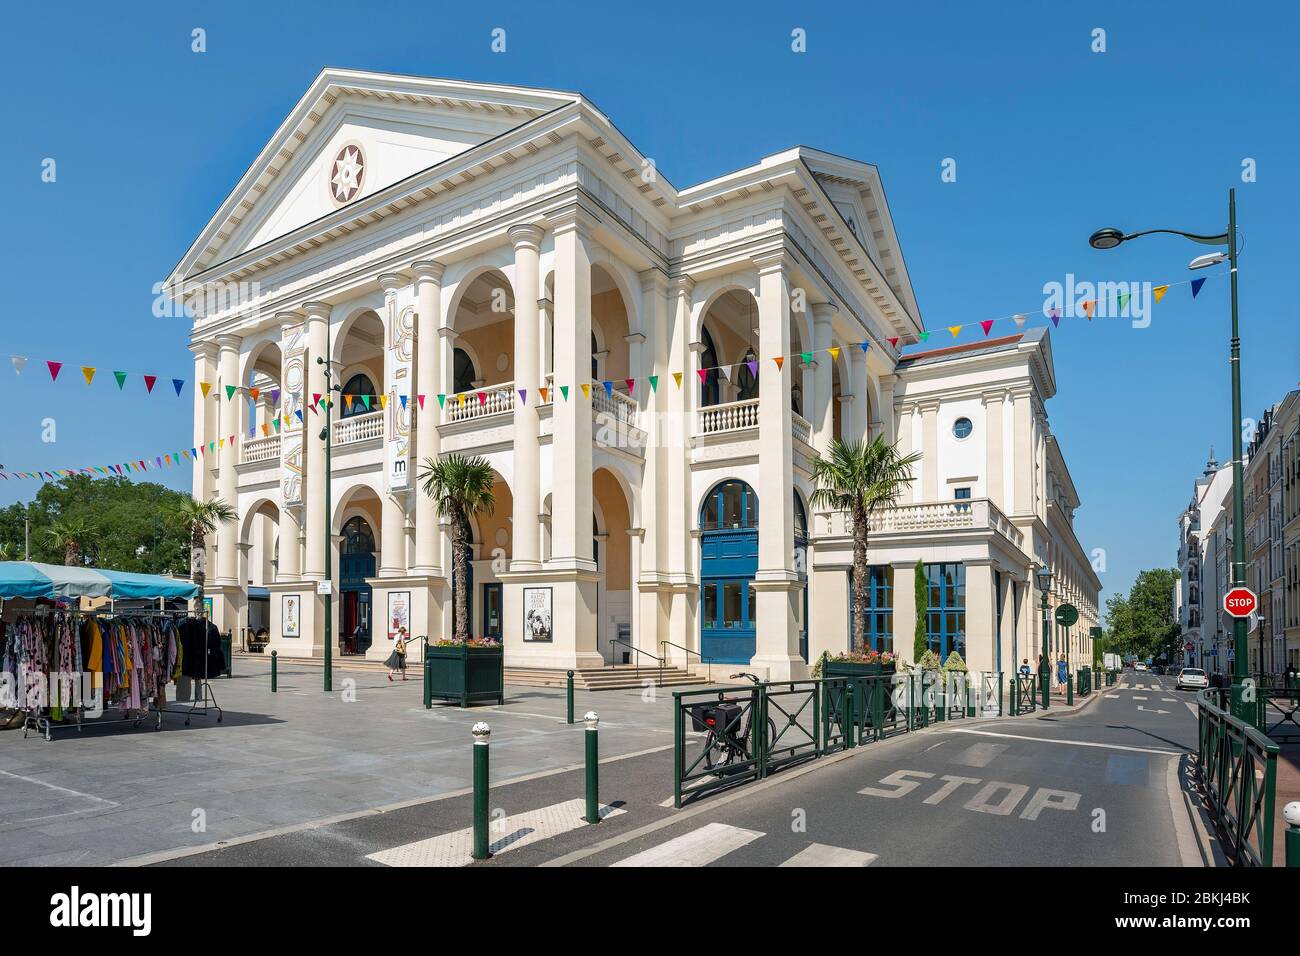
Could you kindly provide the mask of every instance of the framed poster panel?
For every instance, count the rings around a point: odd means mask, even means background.
[[[390,640],[395,640],[398,635],[399,629],[405,629],[409,638],[410,632],[410,609],[411,591],[390,591],[387,596],[388,602],[387,625],[387,635]]]
[[[296,638],[300,637],[301,607],[301,594],[284,594],[282,598],[282,617],[281,624],[282,636],[286,638]]]
[[[523,587],[523,606],[524,622],[523,641],[531,643],[548,643],[553,641],[552,587]]]

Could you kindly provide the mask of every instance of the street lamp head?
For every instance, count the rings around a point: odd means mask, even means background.
[[[1040,590],[1045,591],[1050,589],[1053,574],[1049,566],[1043,565],[1036,572],[1036,576]]]
[[[1121,230],[1109,227],[1096,230],[1089,238],[1089,245],[1095,249],[1103,250],[1115,248],[1125,240],[1125,235]]]
[[[1227,253],[1220,251],[1199,256],[1192,260],[1188,266],[1189,270],[1196,270],[1211,267],[1219,264],[1227,260]]]

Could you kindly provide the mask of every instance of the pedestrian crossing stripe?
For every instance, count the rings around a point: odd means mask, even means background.
[[[585,822],[585,800],[575,799],[563,803],[513,815],[493,824],[489,832],[489,853],[497,855],[542,841],[590,825]],[[473,845],[473,827],[459,830],[367,855],[367,859],[392,867],[458,867],[470,864]],[[627,812],[603,804],[599,811],[601,820]]]
[[[696,828],[679,836],[611,864],[615,867],[696,867],[707,866],[767,835],[767,833],[714,822]],[[785,867],[865,867],[875,862],[879,856],[874,853],[812,842],[779,865]]]

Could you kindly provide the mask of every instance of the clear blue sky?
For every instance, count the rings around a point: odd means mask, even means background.
[[[1290,3],[1244,9],[1210,3],[606,4],[230,3],[20,4],[9,11],[0,49],[15,84],[3,107],[8,146],[0,155],[8,218],[0,239],[5,284],[0,352],[0,464],[15,470],[49,469],[132,459],[191,444],[191,395],[176,399],[169,378],[193,378],[184,321],[151,317],[152,286],[167,273],[323,65],[582,90],[681,188],[797,143],[875,162],[880,168],[924,318],[929,329],[1005,315],[1041,304],[1043,284],[1075,273],[1080,279],[1181,281],[1196,247],[1175,238],[1148,238],[1108,253],[1092,251],[1084,240],[1098,226],[1223,231],[1228,186],[1238,186],[1246,415],[1256,416],[1300,379],[1296,223],[1300,216],[1299,137],[1294,111],[1300,92],[1291,42],[1300,23]],[[1138,569],[1174,563],[1176,520],[1211,444],[1228,459],[1227,283],[1212,280],[1193,304],[1185,286],[1171,291],[1145,330],[1121,321],[1065,322],[1053,338],[1059,393],[1048,410],[1083,500],[1077,521],[1081,543],[1107,552],[1106,590],[1127,588]],[[119,394],[111,370],[158,373],[157,393],[147,396],[137,374]],[[32,495],[35,483],[0,483],[0,504]],[[207,29],[208,53],[189,51],[194,27]],[[505,54],[489,51],[493,27],[508,31]],[[808,53],[791,53],[790,32],[806,29]],[[7,364],[12,352],[32,358],[20,379]],[[1091,53],[1091,30],[1105,28],[1107,53]],[[57,160],[57,183],[40,181],[45,157]],[[48,380],[46,357],[67,363],[56,384]],[[57,442],[41,443],[41,421],[56,420]],[[940,181],[945,158],[956,159],[957,182]],[[101,368],[89,390],[79,375],[83,363]],[[1257,182],[1242,183],[1241,163],[1256,160]],[[163,472],[169,484],[187,487],[189,471]]]

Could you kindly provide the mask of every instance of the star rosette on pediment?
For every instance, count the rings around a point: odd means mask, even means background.
[[[329,185],[332,198],[341,204],[351,201],[358,193],[362,185],[365,169],[365,158],[360,146],[355,144],[346,144],[340,151],[332,164]]]

